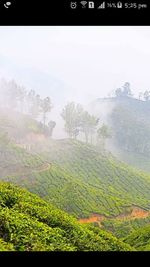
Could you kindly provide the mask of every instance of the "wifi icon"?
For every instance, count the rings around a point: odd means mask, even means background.
[[[80,4],[81,2],[82,8],[86,8],[87,2],[88,1],[81,1]]]

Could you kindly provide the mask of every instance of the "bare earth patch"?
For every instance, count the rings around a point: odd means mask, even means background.
[[[149,216],[150,215],[150,211],[147,211],[141,208],[137,207],[132,207],[132,210],[130,214],[121,214],[116,217],[116,219],[122,220],[126,219],[130,219],[132,220],[138,218],[145,218]]]
[[[110,219],[126,220],[128,219],[133,220],[139,218],[148,218],[146,217],[150,216],[150,211],[147,211],[141,208],[137,207],[132,207],[132,211],[131,212],[127,214],[123,213],[117,216],[111,217]],[[93,223],[95,222],[99,224],[99,226],[101,226],[101,222],[105,219],[108,219],[108,217],[103,216],[105,215],[94,214],[90,216],[91,217],[79,219],[79,222],[82,223]]]
[[[93,214],[92,216],[88,218],[85,218],[79,219],[80,224],[81,223],[91,223],[95,222],[99,224],[100,227],[101,223],[105,218],[105,216],[96,214]]]

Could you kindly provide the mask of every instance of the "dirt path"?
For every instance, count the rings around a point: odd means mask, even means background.
[[[117,216],[111,217],[110,220],[112,219],[116,219],[120,221],[121,219],[121,221],[129,219],[132,220],[140,218],[148,218],[146,217],[150,216],[150,211],[147,211],[141,208],[137,207],[132,207],[132,209],[131,213],[127,214],[121,214]],[[109,218],[103,215],[94,214],[92,215],[88,218],[84,218],[77,220],[81,223],[92,223],[96,222],[97,223],[101,226],[101,222],[105,219],[109,219]]]
[[[34,173],[38,173],[36,172],[40,173],[48,170],[51,168],[51,163],[45,163],[41,165],[32,169],[29,167],[19,167],[19,170],[17,166],[17,171],[14,171],[13,173],[13,171],[9,173],[6,173],[2,176],[4,177],[9,176],[7,175],[11,176],[30,175]]]
[[[38,172],[40,172],[38,173],[49,170],[51,166],[51,163],[44,163],[43,165],[38,167],[33,171]]]

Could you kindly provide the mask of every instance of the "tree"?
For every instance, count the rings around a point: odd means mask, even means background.
[[[141,92],[139,92],[139,99],[140,101],[143,97],[143,93]]]
[[[34,90],[30,90],[27,95],[26,97],[27,107],[27,112],[30,114],[33,112],[31,111],[34,100],[35,95],[35,91]]]
[[[13,80],[9,82],[8,83],[8,92],[7,90],[8,96],[8,101],[7,103],[9,108],[13,109],[17,109],[16,108],[18,104],[19,94],[19,88],[15,81]]]
[[[56,122],[54,121],[50,121],[48,122],[49,132],[49,136],[52,137],[53,131],[56,125]]]
[[[127,82],[121,87],[123,88],[117,88],[115,91],[116,98],[117,97],[129,97],[133,96],[133,95],[130,88],[130,84],[131,83]]]
[[[117,97],[121,97],[122,95],[122,89],[121,88],[117,88],[115,91],[116,98]]]
[[[85,140],[87,144],[89,141],[89,137],[91,137],[91,144],[92,142],[92,136],[94,135],[96,128],[97,125],[99,121],[99,119],[92,115],[91,115],[86,111],[84,111],[82,115],[81,124],[81,130],[85,135]]]
[[[68,134],[70,138],[74,138],[76,139],[80,132],[83,132],[85,135],[85,140],[88,144],[89,139],[89,135],[91,138],[91,143],[92,141],[92,137],[95,131],[97,125],[99,121],[96,117],[91,115],[86,111],[84,111],[82,105],[78,104],[77,105],[73,102],[71,102],[66,105],[61,114],[62,117],[65,121],[65,129]]]
[[[2,107],[6,107],[8,103],[8,86],[7,81],[3,78],[1,78],[0,83],[0,97],[1,95],[0,100],[0,106]]]
[[[27,93],[26,89],[24,87],[20,87],[19,85],[18,90],[18,100],[20,104],[20,111],[23,113],[24,112],[25,104],[26,97]]]
[[[108,125],[103,124],[97,131],[97,136],[98,140],[100,140],[103,147],[105,147],[105,143],[106,139],[108,139],[112,137],[111,133],[108,127],[106,126]]]
[[[36,97],[35,95],[32,101],[32,104],[30,108],[30,112],[32,116],[32,117],[36,119],[38,117],[41,110],[41,101],[42,101],[40,97],[41,96],[37,94]]]
[[[79,133],[79,129],[81,122],[81,118],[83,111],[82,105],[78,104],[76,106],[74,102],[71,102],[67,104],[62,111],[61,115],[65,122],[65,130],[68,134],[70,138],[76,138]]]
[[[127,82],[123,85],[123,93],[122,91],[123,96],[129,97],[133,96],[132,95],[130,87],[130,84],[131,83]]]
[[[145,100],[145,101],[149,101],[150,99],[150,91],[148,91],[146,90],[143,95],[143,96]]]
[[[47,114],[51,111],[52,107],[51,101],[49,97],[46,97],[46,98],[42,100],[40,105],[42,114],[43,116],[43,123],[45,127],[46,124]]]

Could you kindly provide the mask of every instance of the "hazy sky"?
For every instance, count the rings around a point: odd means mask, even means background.
[[[15,64],[19,67],[34,68],[63,81],[70,87],[70,93],[81,97],[81,102],[85,100],[90,101],[97,97],[106,96],[109,92],[118,87],[122,86],[124,82],[129,81],[135,93],[141,90],[150,90],[150,27],[131,27],[90,26],[75,27],[69,26],[58,27],[52,26],[42,27],[4,27],[0,26],[0,56],[2,56],[2,60],[6,59],[13,64]]]

